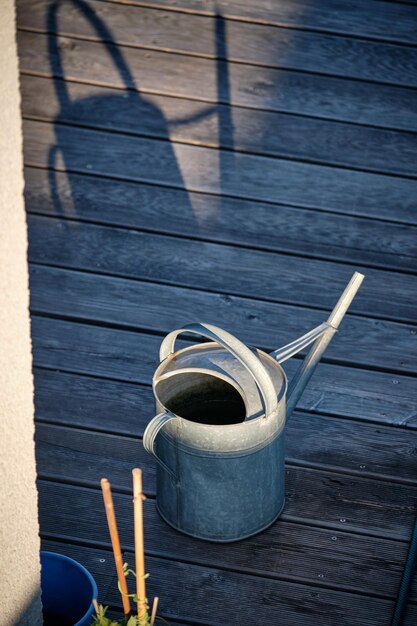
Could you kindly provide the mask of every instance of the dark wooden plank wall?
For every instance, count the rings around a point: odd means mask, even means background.
[[[416,376],[417,168],[417,9],[413,4],[378,0],[277,0],[208,2],[151,0],[66,2],[56,14],[50,0],[17,0],[28,221],[41,529],[44,546],[77,557],[96,575],[103,603],[120,606],[97,481],[105,473],[113,483],[126,559],[133,559],[129,486],[131,466],[139,464],[145,471],[147,567],[151,574],[149,592],[161,595],[161,615],[174,623],[207,625],[279,623],[359,626],[388,625],[417,505],[417,395]],[[265,350],[279,346],[323,320],[355,268],[367,274],[364,285],[289,424],[287,442],[287,505],[282,519],[264,534],[226,548],[182,537],[161,522],[155,511],[155,468],[139,441],[153,410],[150,383],[163,333],[192,319],[210,320]],[[406,625],[416,623],[417,588],[414,581]],[[290,377],[300,361],[296,358],[285,366]]]

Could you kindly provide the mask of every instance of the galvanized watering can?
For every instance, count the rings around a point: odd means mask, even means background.
[[[160,350],[161,362],[154,375],[153,385],[158,415],[151,420],[144,433],[143,446],[157,460],[157,508],[163,519],[176,529],[192,536],[216,542],[231,542],[256,534],[271,525],[280,515],[284,506],[284,427],[323,353],[329,344],[364,277],[355,273],[327,321],[290,344],[269,354],[257,349],[250,349],[234,336],[210,324],[190,324],[168,334],[162,342]],[[289,386],[281,363],[313,342],[312,347],[300,366]],[[175,351],[175,340],[183,332],[200,335],[212,340]]]

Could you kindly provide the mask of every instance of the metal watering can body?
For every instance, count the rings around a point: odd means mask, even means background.
[[[363,275],[355,274],[328,320],[299,339],[270,354],[248,347],[226,331],[208,324],[190,324],[167,335],[160,346],[161,362],[154,375],[153,386],[158,414],[148,425],[144,434],[144,448],[157,459],[157,509],[165,521],[178,530],[194,537],[217,542],[230,542],[246,538],[265,529],[277,519],[283,510],[285,498],[285,424],[363,279]],[[312,343],[311,348],[289,386],[280,363]],[[175,339],[183,332],[201,335],[212,341],[194,345],[175,351]]]
[[[165,424],[155,440],[155,451],[166,467],[159,465],[157,472],[157,506],[162,517],[175,528],[194,536],[215,541],[230,541],[248,536],[269,525],[279,514],[284,502],[284,441],[286,377],[281,367],[268,355],[259,351],[253,353],[245,346],[246,350],[263,364],[270,378],[271,397],[276,401],[266,416],[255,380],[233,354],[216,342],[192,346],[176,352],[164,359],[155,374],[153,382],[157,410]],[[192,411],[197,420],[207,418],[210,412],[215,422],[220,411],[223,415],[222,424],[204,423],[181,417],[169,418],[171,408],[182,415]],[[201,333],[206,334],[208,327],[217,335],[218,329],[201,324]],[[187,400],[191,397],[191,402],[187,410]]]

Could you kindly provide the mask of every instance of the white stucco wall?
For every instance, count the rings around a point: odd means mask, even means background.
[[[39,591],[40,577],[37,496],[35,482],[33,382],[32,377],[27,258],[27,238],[23,196],[22,142],[17,53],[15,39],[15,10],[13,0],[1,0],[0,21],[0,397],[0,620],[1,626],[37,626],[42,624]]]

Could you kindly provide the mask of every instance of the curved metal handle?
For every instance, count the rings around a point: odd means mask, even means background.
[[[224,330],[210,324],[204,323],[193,323],[187,325],[168,334],[162,342],[160,349],[160,357],[161,361],[174,352],[175,341],[179,334],[186,332],[203,336],[208,338],[219,344],[236,357],[253,377],[258,388],[265,410],[265,418],[277,412],[278,406],[277,394],[271,379],[265,367],[254,353],[244,344],[234,336]]]
[[[157,462],[171,477],[174,481],[178,480],[174,473],[157,455],[155,449],[155,444],[156,436],[164,425],[169,421],[178,417],[169,411],[164,412],[159,414],[152,419],[148,424],[143,435],[143,445],[146,451],[154,457]]]

